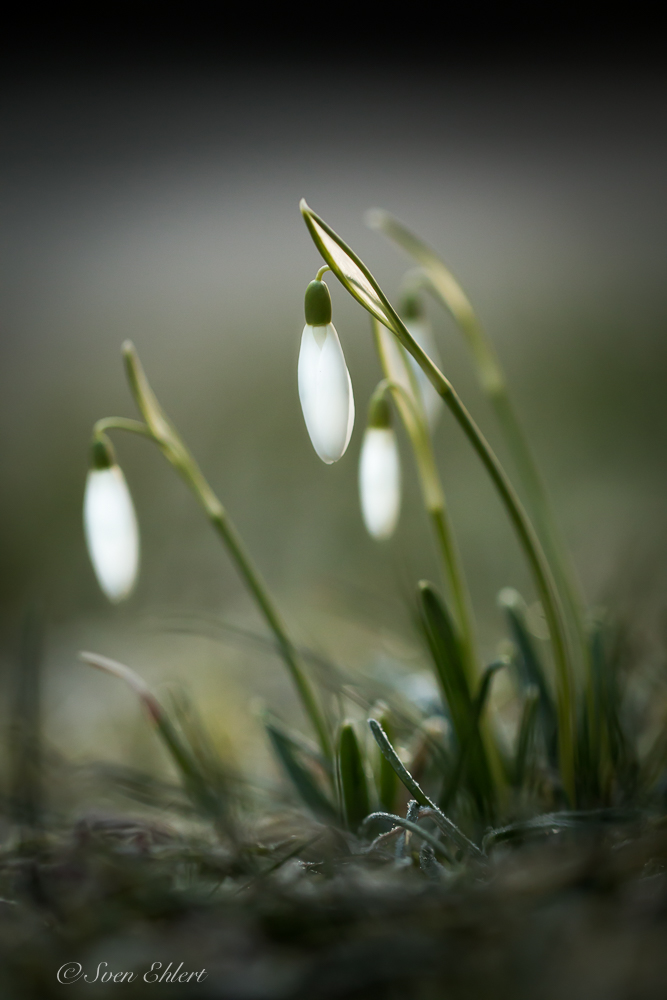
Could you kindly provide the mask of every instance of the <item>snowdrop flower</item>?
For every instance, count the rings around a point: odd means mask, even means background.
[[[408,331],[417,343],[433,361],[436,365],[440,366],[439,356],[430,325],[422,304],[417,294],[409,293],[403,298],[401,313],[403,321]],[[433,429],[439,417],[442,407],[442,399],[414,358],[409,355],[409,360],[419,391],[425,415],[430,428]]]
[[[109,600],[116,603],[130,595],[137,577],[139,560],[139,537],[137,521],[132,501],[124,475],[116,463],[110,444],[98,439],[93,444],[92,465],[87,477],[84,500],[84,527],[87,547],[99,585]]]
[[[371,401],[368,426],[365,433],[360,456],[359,479],[360,499],[364,523],[370,535],[379,540],[388,539],[393,533],[398,519],[401,499],[401,478],[398,448],[395,434],[391,426],[391,410],[384,395]]]
[[[348,446],[354,422],[354,403],[351,381],[337,333],[331,321],[331,300],[327,284],[317,279],[309,284],[305,297],[305,312],[306,324],[303,331],[298,364],[298,390],[306,426],[315,451],[325,463],[330,464],[340,459]]]

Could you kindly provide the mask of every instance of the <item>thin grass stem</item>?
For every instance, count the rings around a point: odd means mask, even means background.
[[[113,428],[147,436],[156,442],[167,459],[189,488],[203,509],[214,529],[223,542],[235,565],[276,639],[280,653],[290,673],[305,711],[314,729],[324,756],[331,761],[333,752],[327,724],[301,662],[297,649],[289,637],[286,628],[261,575],[253,563],[237,530],[182,439],[163,413],[148,382],[133,344],[128,341],[123,346],[123,354],[129,383],[138,407],[144,418],[146,424],[122,418],[109,418],[95,424],[100,433]]]
[[[365,818],[360,828],[360,833],[373,822],[380,821],[390,821],[395,825],[418,836],[431,845],[434,849],[443,854],[449,859],[449,857],[443,845],[438,839],[418,825],[418,823],[390,813],[379,811],[370,814]],[[373,845],[377,842],[373,840]]]
[[[368,719],[369,725],[372,733],[383,755],[395,770],[399,778],[420,805],[432,810],[434,819],[443,831],[465,852],[477,856],[481,856],[482,852],[426,794],[404,765],[388,739],[380,723],[373,719]]]

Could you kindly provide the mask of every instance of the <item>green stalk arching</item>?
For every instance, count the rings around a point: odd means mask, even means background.
[[[427,425],[415,401],[402,384],[388,377],[376,387],[375,393],[391,391],[413,449],[425,507],[432,524],[443,568],[443,575],[449,587],[454,604],[466,681],[471,697],[475,689],[478,670],[472,605],[451,522],[449,517]],[[491,729],[484,721],[481,726],[482,737],[491,768],[495,785],[500,789],[504,784],[501,762]],[[391,372],[390,354],[383,337],[384,329],[374,319],[374,332],[379,356],[384,372]]]
[[[574,713],[571,669],[566,630],[559,598],[550,568],[538,538],[518,497],[500,463],[448,380],[414,340],[382,290],[366,266],[338,235],[301,200],[301,211],[314,243],[323,257],[346,289],[369,312],[392,332],[420,366],[443,399],[468,438],[487,471],[503,503],[528,562],[543,606],[552,642],[557,675],[558,699],[560,768],[564,788],[571,801],[575,801],[574,766]]]
[[[543,481],[511,399],[505,375],[495,350],[458,281],[431,248],[387,212],[376,210],[368,214],[368,224],[382,232],[422,265],[424,280],[422,286],[430,291],[451,314],[462,333],[473,358],[481,387],[489,399],[517,470],[530,512],[554,573],[559,590],[562,595],[580,660],[585,666],[589,666],[588,642],[582,612],[584,604],[574,568],[557,526]]]
[[[575,793],[574,756],[574,725],[572,669],[568,653],[567,634],[557,589],[542,547],[521,503],[495,454],[449,382],[423,353],[423,360],[418,357],[419,347],[415,344],[416,351],[409,352],[414,356],[449,407],[486,469],[502,500],[528,561],[544,609],[552,643],[557,672],[557,694],[559,729],[559,758],[563,785],[570,800],[574,803]]]
[[[196,462],[177,432],[164,415],[148,382],[134,347],[129,341],[122,346],[129,382],[136,402],[146,423],[119,418],[110,418],[99,421],[95,426],[95,434],[101,434],[108,429],[118,429],[140,434],[154,440],[167,459],[188,486],[204,510],[212,525],[222,540],[246,585],[276,639],[280,653],[290,672],[305,711],[312,724],[325,757],[331,761],[333,754],[327,725],[301,663],[295,646],[289,637],[286,628],[262,578],[228,514],[203,475]]]
[[[468,684],[472,692],[476,673],[476,657],[472,607],[468,589],[446,504],[444,492],[438,473],[429,433],[413,399],[396,379],[398,373],[392,370],[392,363],[388,345],[383,335],[385,329],[374,318],[373,330],[376,347],[381,365],[411,445],[417,468],[424,505],[433,527],[445,577],[452,597],[464,655]]]
[[[478,669],[472,603],[436,463],[428,426],[416,402],[417,386],[413,384],[412,396],[396,378],[398,372],[393,371],[390,346],[402,350],[398,345],[388,344],[384,335],[391,336],[374,318],[373,329],[380,362],[387,379],[377,387],[376,391],[391,391],[410,441],[415,459],[425,508],[433,528],[445,578],[453,601],[467,685],[471,696],[476,688]],[[484,720],[481,725],[482,738],[496,788],[501,790],[505,782],[497,747],[490,727]],[[406,373],[413,382],[411,369],[407,368]]]

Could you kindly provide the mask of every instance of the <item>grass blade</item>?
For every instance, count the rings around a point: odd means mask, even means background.
[[[134,670],[119,662],[95,653],[81,652],[78,658],[83,662],[123,680],[135,692],[149,716],[181,775],[184,787],[196,808],[216,824],[221,824],[229,835],[234,836],[224,798],[211,787],[196,758],[191,749],[173,724],[166,711],[145,682]]]
[[[496,672],[507,665],[505,659],[492,662],[485,670],[479,688],[472,705],[472,723],[470,731],[465,743],[460,744],[458,750],[451,775],[447,777],[440,801],[440,808],[445,810],[455,798],[464,770],[470,750],[477,741],[481,742],[481,722],[490,692],[492,680]]]
[[[431,584],[423,581],[419,586],[420,607],[423,625],[444,698],[448,706],[457,740],[460,765],[456,774],[457,782],[464,775],[463,760],[465,756],[465,778],[480,814],[486,817],[493,813],[495,794],[493,780],[479,726],[481,713],[494,667],[480,691],[481,699],[477,708],[469,689],[459,643],[448,610]]]
[[[338,819],[335,808],[321,790],[312,774],[298,759],[297,750],[291,740],[287,738],[281,728],[276,727],[272,721],[265,721],[265,727],[274,751],[302,801],[318,818],[327,822],[336,823]]]
[[[381,806],[388,812],[395,811],[396,800],[399,784],[399,779],[394,769],[384,755],[380,752],[378,783],[379,799]],[[393,726],[388,713],[383,713],[379,721],[390,742],[394,740]]]
[[[484,838],[483,847],[485,851],[499,843],[569,830],[580,830],[597,826],[635,823],[642,817],[641,811],[637,809],[598,809],[596,810],[566,811],[547,814],[490,831]]]
[[[538,688],[531,685],[526,690],[517,743],[514,765],[514,784],[520,790],[527,784],[528,770],[528,763],[534,743],[536,725],[540,700],[540,696]]]
[[[379,722],[373,719],[369,719],[369,725],[376,741],[382,753],[394,769],[399,779],[411,793],[420,805],[432,810],[434,819],[442,829],[463,851],[477,856],[481,855],[479,848],[463,834],[463,833],[438,807],[424,792],[404,766],[387,737]]]
[[[370,811],[370,801],[368,785],[361,750],[353,726],[348,722],[341,727],[338,745],[338,763],[343,815],[348,829],[354,833]]]
[[[558,765],[558,728],[556,707],[547,682],[543,666],[525,621],[525,603],[519,593],[511,588],[504,588],[499,595],[498,602],[507,617],[511,634],[517,650],[519,671],[524,687],[534,686],[539,691],[539,725],[544,738],[547,755],[550,765],[556,769]]]

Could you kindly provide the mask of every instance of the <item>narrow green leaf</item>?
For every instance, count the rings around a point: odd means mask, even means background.
[[[480,380],[485,390],[493,396],[505,387],[505,379],[492,344],[482,328],[468,298],[457,280],[435,251],[388,212],[378,209],[367,212],[366,221],[370,227],[380,231],[399,246],[410,256],[420,264],[426,280],[425,284],[434,294],[451,314],[464,336],[477,366]]]
[[[567,811],[547,814],[489,831],[482,842],[485,851],[500,843],[569,830],[578,830],[601,825],[635,823],[643,816],[639,809],[599,809],[597,810]]]
[[[312,762],[316,769],[321,769],[329,775],[333,774],[333,766],[331,761],[325,757],[318,746],[312,741],[298,732],[292,729],[269,711],[264,711],[262,714],[265,725],[270,724],[272,728],[280,733],[284,740],[291,745],[297,755],[301,755]]]
[[[195,807],[216,822],[224,819],[227,832],[233,835],[233,830],[228,821],[225,798],[219,794],[219,789],[214,789],[208,781],[193,752],[171,721],[166,711],[145,682],[134,670],[119,662],[95,653],[82,652],[78,655],[82,661],[124,681],[139,698],[178,769],[183,780],[184,787]]]
[[[528,764],[535,737],[535,729],[540,699],[540,694],[537,687],[531,685],[526,689],[517,743],[514,766],[514,782],[517,788],[521,789],[526,781],[528,770]]]
[[[400,760],[396,752],[379,722],[374,719],[368,719],[369,726],[382,754],[396,773],[399,779],[413,796],[420,805],[437,808],[424,792]]]
[[[180,453],[181,449],[179,439],[159,404],[146,376],[133,343],[128,340],[123,343],[122,351],[128,382],[138,408],[150,430],[159,443],[168,445]]]
[[[184,787],[196,807],[212,819],[221,820],[226,813],[225,802],[208,783],[191,750],[187,745],[164,710],[156,720],[156,727],[158,732],[182,776]]]
[[[476,721],[479,724],[483,716],[488,700],[490,694],[492,681],[496,673],[501,669],[505,668],[508,664],[507,659],[501,658],[488,665],[484,670],[474,702],[474,713]]]
[[[593,690],[598,724],[601,728],[613,766],[617,766],[629,756],[626,737],[621,722],[622,700],[618,677],[618,665],[617,658],[610,654],[606,647],[604,622],[597,622],[591,632],[590,641]]]
[[[458,738],[466,734],[468,729],[472,711],[472,700],[468,686],[459,640],[449,612],[432,585],[426,581],[421,581],[418,590],[422,623],[432,655],[438,681],[450,712]]]
[[[453,767],[446,779],[440,801],[440,808],[444,810],[449,806],[456,796],[470,752],[474,749],[477,743],[481,746],[481,732],[480,725],[490,692],[492,680],[496,672],[507,665],[505,659],[492,662],[485,670],[472,705],[472,717],[470,729],[464,742],[459,745]]]
[[[418,803],[432,811],[432,818],[449,837],[463,850],[467,853],[479,856],[481,852],[477,846],[465,836],[453,822],[425,793],[402,763],[395,750],[389,741],[380,723],[374,719],[368,719],[369,725],[372,733],[383,755],[395,770],[399,779],[411,793]]]
[[[557,712],[546,678],[543,666],[525,621],[525,603],[519,593],[511,588],[505,588],[499,594],[498,603],[506,615],[518,655],[518,666],[524,687],[532,685],[539,690],[539,723],[544,739],[549,762],[556,769],[558,765],[558,735]]]
[[[384,233],[422,266],[442,300],[466,332],[471,324],[476,322],[474,312],[468,299],[460,285],[433,249],[409,230],[388,212],[380,209],[373,209],[366,214],[366,221],[369,226]]]
[[[265,723],[266,730],[273,748],[276,754],[304,804],[319,818],[328,822],[337,822],[336,810],[320,788],[311,772],[298,760],[297,751],[290,740],[285,737],[284,733],[269,721]]]
[[[493,670],[480,690],[481,700],[477,708],[469,690],[460,644],[447,608],[431,584],[422,581],[419,586],[420,607],[423,625],[444,698],[449,710],[457,741],[459,765],[455,769],[452,778],[451,791],[448,783],[444,801],[449,805],[454,790],[465,773],[465,779],[481,815],[486,817],[493,810],[494,794],[493,781],[479,726],[479,721]]]
[[[341,726],[338,745],[338,765],[343,812],[346,824],[350,831],[355,832],[370,810],[370,802],[368,786],[361,750],[353,727],[349,722]]]
[[[310,209],[303,198],[300,203],[300,209],[311,236],[322,256],[345,287],[370,314],[400,335],[396,314],[369,270],[345,242],[323,219]]]
[[[380,805],[388,812],[394,812],[397,794],[399,786],[399,779],[394,769],[382,753],[380,755],[379,778],[378,785]],[[393,725],[387,713],[383,713],[380,718],[380,722],[390,742],[394,741]]]

